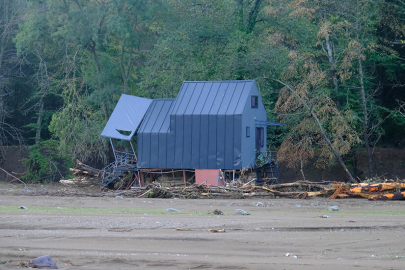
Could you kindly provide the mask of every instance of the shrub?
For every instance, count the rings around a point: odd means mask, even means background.
[[[28,158],[23,159],[23,163],[26,168],[26,172],[22,178],[25,181],[32,183],[46,183],[59,180],[65,176],[69,174],[68,168],[72,166],[73,164],[72,160],[68,157],[64,156],[57,150],[59,142],[55,140],[47,140],[34,145],[29,147],[29,154]]]

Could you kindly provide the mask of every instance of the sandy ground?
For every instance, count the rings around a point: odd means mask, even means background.
[[[317,198],[305,200],[283,199],[256,199],[236,200],[208,199],[204,200],[115,198],[34,196],[13,196],[3,192],[0,196],[0,269],[16,269],[21,262],[28,262],[36,257],[49,254],[61,269],[316,269],[405,269],[405,216],[404,201],[373,202],[362,199],[332,200]],[[236,215],[235,209],[243,209],[251,214],[246,216]],[[339,211],[329,212],[326,207],[338,204]],[[223,211],[224,215],[219,216],[208,213],[216,209]],[[209,229],[225,229],[224,233],[212,233]],[[166,212],[166,208],[174,208],[181,212]],[[27,206],[28,210],[18,209],[21,205]],[[257,202],[262,202],[264,206],[256,206]],[[322,219],[323,214],[330,217]]]

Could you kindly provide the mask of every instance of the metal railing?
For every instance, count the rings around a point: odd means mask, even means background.
[[[136,158],[135,154],[131,153],[118,151],[114,151],[116,167],[136,167]]]
[[[256,158],[255,164],[255,168],[259,168],[269,164],[277,164],[277,151],[262,151],[264,152],[257,153]]]
[[[104,169],[103,174],[102,185],[105,186],[117,179],[117,178],[123,174],[125,170],[122,170],[122,168],[128,169],[132,169],[136,168],[136,155],[131,153],[124,152],[118,151],[114,151],[115,161],[111,163],[107,166]]]
[[[257,173],[257,178],[256,183],[257,185],[270,184],[276,184],[278,179],[277,151],[265,151],[260,153],[257,157],[255,165],[256,165]]]

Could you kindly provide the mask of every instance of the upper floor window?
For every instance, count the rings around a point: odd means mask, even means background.
[[[258,108],[258,96],[252,95],[251,98],[251,108]]]

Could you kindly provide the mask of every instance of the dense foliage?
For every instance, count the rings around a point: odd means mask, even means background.
[[[126,93],[149,98],[175,98],[183,80],[231,80],[254,79],[258,84],[270,119],[282,121],[289,127],[268,131],[268,145],[273,149],[280,148],[280,159],[289,166],[298,168],[315,157],[319,166],[326,167],[341,157],[345,160],[351,159],[356,148],[364,148],[369,157],[369,176],[373,175],[372,147],[403,147],[405,127],[404,107],[405,35],[405,6],[401,0],[220,0],[2,0],[0,6],[0,145],[29,145],[31,150],[30,169],[38,158],[45,168],[49,163],[42,160],[50,142],[56,142],[62,158],[96,159],[104,163],[108,162],[108,142],[99,135],[121,94]],[[294,94],[301,96],[301,102]]]

